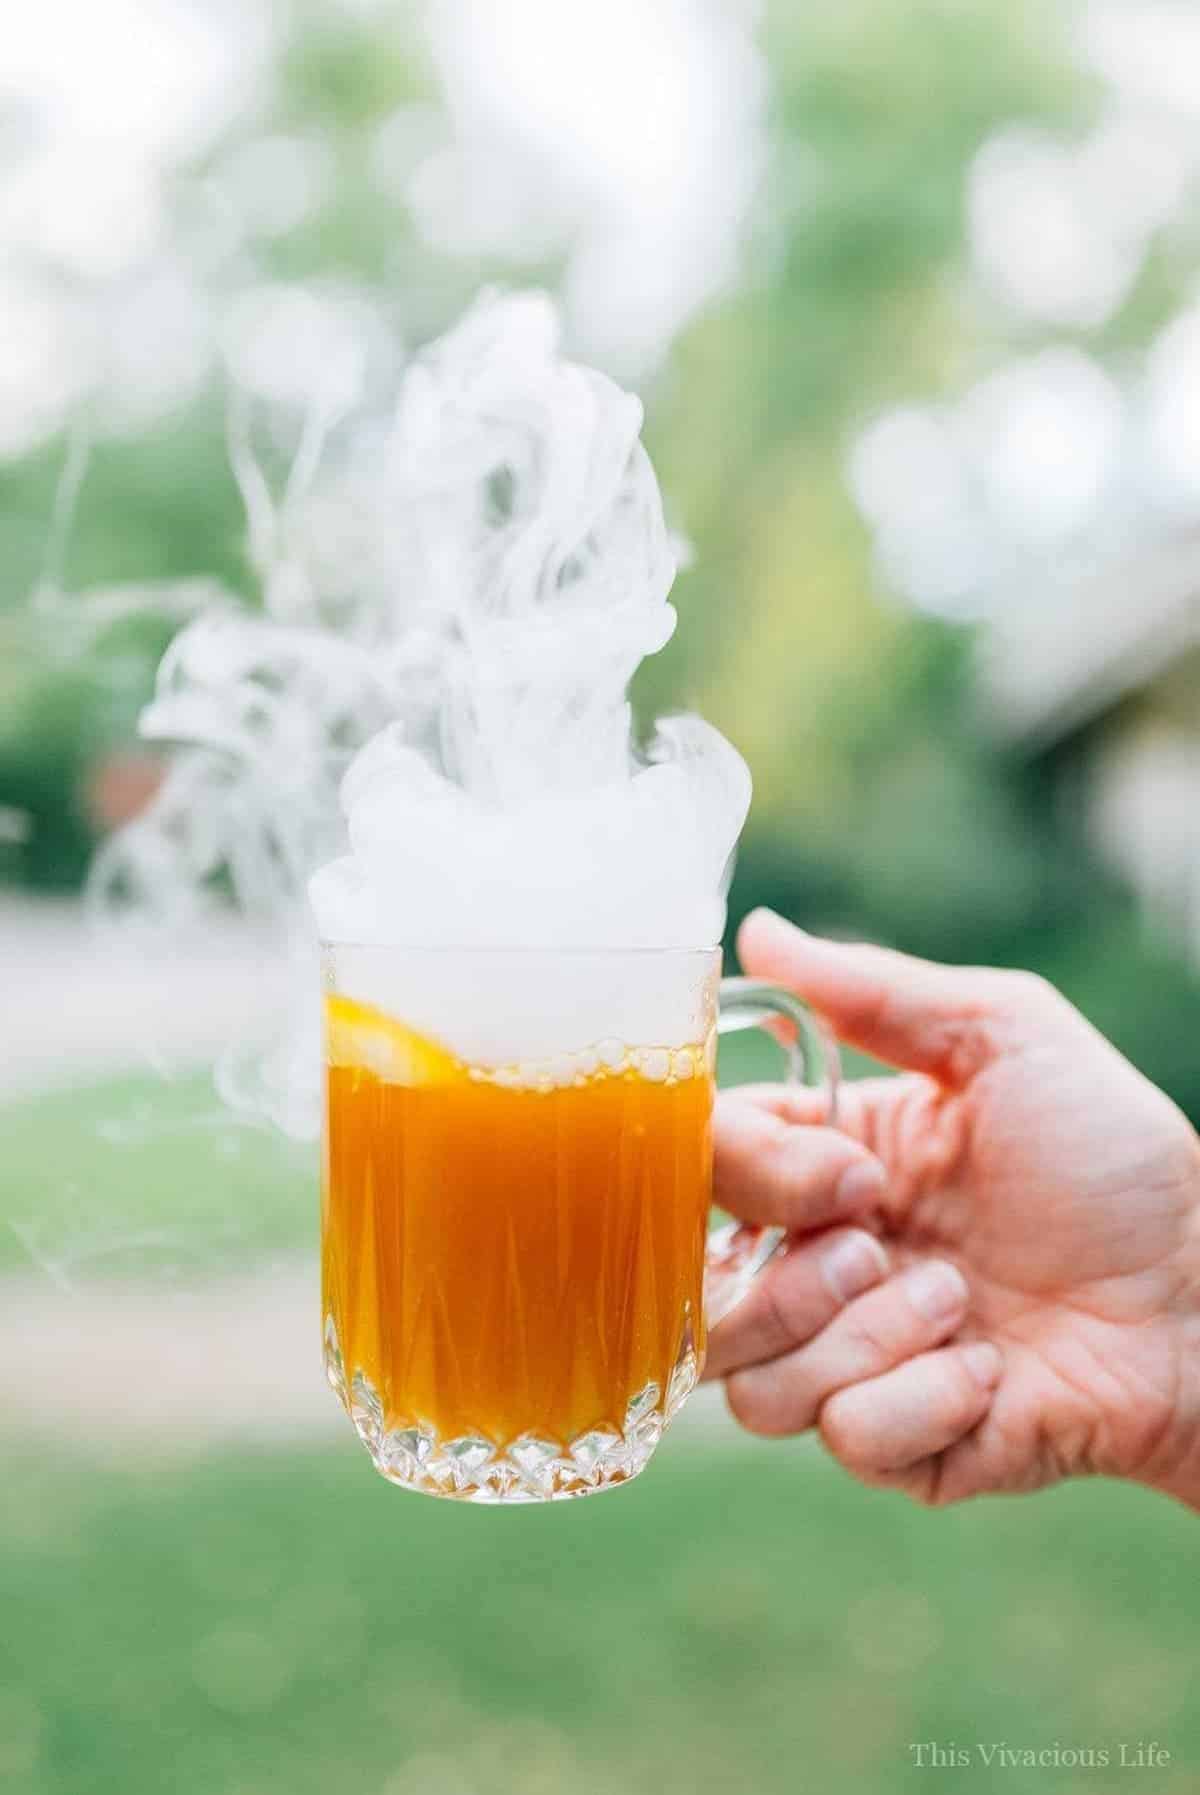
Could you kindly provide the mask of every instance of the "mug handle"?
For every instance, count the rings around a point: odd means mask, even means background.
[[[824,1088],[827,1100],[826,1126],[837,1123],[837,1096],[841,1075],[837,1043],[796,995],[768,981],[731,976],[720,981],[717,1034],[727,1034],[769,1025],[780,1018],[791,1025],[791,1038],[784,1047],[787,1059],[784,1082]],[[704,1290],[707,1324],[712,1326],[736,1306],[784,1240],[787,1230],[777,1226],[755,1227],[733,1220],[712,1230],[708,1236]]]

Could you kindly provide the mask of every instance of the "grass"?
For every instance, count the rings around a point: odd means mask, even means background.
[[[1172,1752],[1171,1765],[1134,1784],[1158,1795],[1194,1793],[1200,1774],[1195,1668],[1200,1648],[1200,1529],[1193,1518],[1137,1491],[1095,1486],[933,1515],[856,1488],[805,1446],[714,1448],[681,1435],[630,1490],[543,1511],[475,1512],[394,1491],[376,1478],[348,1435],[343,1448],[206,1457],[183,1466],[85,1465],[71,1455],[10,1457],[0,1538],[0,1785],[11,1795],[492,1795],[644,1795],[852,1790],[858,1795],[907,1795],[930,1786],[908,1748],[920,1740],[1101,1747],[1155,1737]],[[933,1786],[982,1791],[1126,1790],[1129,1771],[990,1771],[978,1764]]]

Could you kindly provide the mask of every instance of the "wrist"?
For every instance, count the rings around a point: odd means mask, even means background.
[[[1170,1319],[1175,1332],[1178,1369],[1178,1397],[1175,1416],[1160,1473],[1151,1479],[1152,1486],[1200,1512],[1200,1188],[1199,1184],[1189,1227],[1181,1248],[1178,1281]]]

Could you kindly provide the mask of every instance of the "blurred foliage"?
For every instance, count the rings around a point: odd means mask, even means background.
[[[1122,1791],[1131,1778],[1116,1762],[1120,1741],[1164,1740],[1171,1762],[1132,1780],[1159,1795],[1189,1795],[1200,1766],[1200,1717],[1192,1686],[1197,1649],[1195,1518],[1132,1486],[1073,1485],[1038,1498],[929,1513],[858,1487],[803,1443],[717,1443],[700,1427],[678,1429],[637,1484],[600,1500],[487,1516],[394,1491],[371,1471],[347,1424],[337,1447],[261,1442],[254,1451],[97,1457],[79,1448],[9,1450],[0,1537],[0,1782],[12,1795],[326,1795],[354,1789],[368,1795],[715,1795],[852,1789],[858,1795],[920,1795],[939,1774],[913,1760],[913,1741],[1107,1749],[1108,1768],[941,1772],[947,1788]]]
[[[1042,769],[1019,764],[985,737],[973,701],[970,639],[900,609],[876,589],[867,538],[845,490],[842,461],[853,430],[878,407],[906,396],[955,391],[1004,356],[1006,324],[972,296],[964,252],[964,173],[989,131],[1013,119],[1067,127],[1095,116],[1103,101],[1068,53],[1069,8],[1031,0],[846,0],[832,9],[775,2],[764,17],[770,76],[770,164],[741,287],[691,326],[648,391],[648,436],[675,521],[695,543],[694,568],[679,580],[680,632],[635,683],[639,715],[695,704],[742,748],[755,774],[756,800],[733,894],[733,915],[762,900],[821,926],[873,934],[934,956],[1032,962],[1061,977],[1200,1118],[1200,1093],[1186,1045],[1200,1018],[1195,986],[1139,938],[1124,897],[1100,871],[1080,830],[1049,809]],[[300,133],[320,143],[334,170],[329,197],[291,230],[255,243],[248,278],[360,280],[382,294],[404,340],[416,342],[449,321],[483,275],[553,279],[553,268],[477,267],[431,250],[402,206],[370,179],[372,133],[400,104],[421,103],[439,132],[436,91],[416,38],[390,18],[300,6],[265,110],[247,129]],[[96,757],[130,740],[167,627],[149,617],[95,637],[82,661],[20,617],[39,574],[61,446],[0,469],[0,701],[0,801],[29,815],[29,846],[5,855],[30,884],[74,884],[86,860],[91,825],[82,795]],[[78,593],[116,580],[211,573],[254,598],[242,555],[243,518],[225,460],[220,395],[213,392],[149,433],[97,447],[67,548],[65,586]],[[1132,346],[1159,324],[1189,270],[1158,253],[1104,340]],[[1152,1005],[1162,1001],[1173,1023],[1156,1026]]]
[[[164,616],[126,616],[64,642],[60,618],[31,611],[0,615],[0,800],[26,819],[21,870],[26,882],[45,889],[77,887],[85,874],[93,846],[96,820],[88,803],[88,782],[108,751],[124,746],[173,627]]]
[[[80,1090],[51,1091],[21,1103],[0,1106],[0,1143],[6,1175],[0,1190],[0,1273],[40,1269],[56,1281],[143,1276],[165,1285],[182,1277],[230,1273],[315,1244],[318,1209],[313,1151],[262,1125],[252,1126],[219,1104],[210,1074],[171,1078],[126,1077]]]

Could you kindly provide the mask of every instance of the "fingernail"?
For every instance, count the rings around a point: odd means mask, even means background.
[[[884,1250],[872,1236],[864,1233],[855,1233],[843,1236],[833,1244],[821,1261],[821,1272],[828,1289],[839,1302],[844,1304],[878,1283],[888,1270],[888,1262]]]
[[[998,1384],[1002,1370],[1002,1357],[1000,1351],[992,1342],[977,1340],[962,1349],[962,1362],[974,1381],[984,1389],[992,1389]]]
[[[887,1178],[882,1166],[874,1160],[855,1160],[840,1176],[836,1190],[837,1208],[843,1212],[858,1211],[881,1201],[887,1186]]]
[[[968,1288],[964,1278],[954,1265],[943,1262],[934,1262],[921,1265],[913,1269],[905,1279],[906,1293],[913,1308],[930,1321],[946,1320],[964,1307],[968,1296]]]

